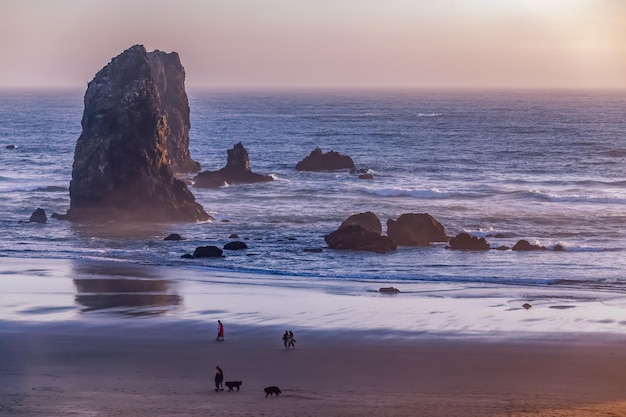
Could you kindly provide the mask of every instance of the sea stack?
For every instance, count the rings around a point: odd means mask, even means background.
[[[159,51],[148,53],[142,45],[135,45],[119,55],[97,73],[89,84],[84,97],[84,111],[82,121],[82,132],[76,144],[70,187],[71,204],[66,217],[74,221],[106,220],[153,221],[198,221],[210,219],[183,182],[174,177],[172,161],[181,169],[194,165],[188,153],[188,105],[184,87],[184,71],[176,53],[167,54]]]

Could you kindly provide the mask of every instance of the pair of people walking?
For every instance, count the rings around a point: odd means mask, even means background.
[[[285,349],[294,348],[295,348],[295,345],[296,341],[294,337],[294,335],[292,331],[288,331],[286,330],[282,338],[284,345]]]
[[[215,377],[215,391],[217,392],[222,391],[224,390],[223,385],[224,375],[222,369],[218,366],[216,366]]]

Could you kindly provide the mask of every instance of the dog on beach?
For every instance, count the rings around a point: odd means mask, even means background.
[[[266,397],[274,395],[278,397],[281,392],[281,390],[276,386],[272,386],[264,388],[265,394],[266,392]]]
[[[242,381],[226,381],[224,384],[228,387],[228,391],[233,391],[234,388],[236,388],[238,392],[240,389],[241,384],[242,386]]]

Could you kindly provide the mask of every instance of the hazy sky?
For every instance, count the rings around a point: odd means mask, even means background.
[[[134,44],[144,44],[148,50],[178,51],[187,74],[187,86],[194,87],[441,87],[626,88],[626,0],[171,0],[0,0],[0,86],[84,86],[110,59]]]

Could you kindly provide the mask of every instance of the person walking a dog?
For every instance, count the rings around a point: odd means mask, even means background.
[[[222,390],[224,390],[222,385],[223,383],[224,375],[222,369],[218,366],[216,366],[215,377],[215,391],[218,392]]]
[[[218,332],[216,340],[219,341],[224,341],[224,327],[221,321],[222,320],[218,320]]]

